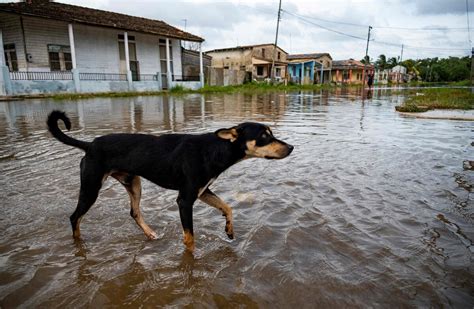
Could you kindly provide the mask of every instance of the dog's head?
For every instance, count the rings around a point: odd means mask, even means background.
[[[229,140],[230,142],[239,144],[245,151],[246,156],[250,158],[255,157],[269,159],[281,159],[287,157],[292,151],[294,147],[274,137],[272,131],[268,126],[258,123],[247,122],[228,129],[221,129],[215,132],[215,133],[219,138]]]

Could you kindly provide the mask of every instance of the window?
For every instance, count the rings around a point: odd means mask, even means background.
[[[72,70],[72,58],[69,46],[56,45],[48,44],[48,49],[50,68],[51,71],[68,71]]]
[[[129,61],[129,65],[132,76],[132,81],[139,81],[139,62],[137,61],[137,57],[135,40],[135,36],[128,35],[128,41]],[[126,73],[126,68],[125,45],[124,38],[126,37],[122,34],[118,34],[119,60],[120,58],[120,71],[122,74]]]
[[[257,76],[262,76],[263,74],[263,66],[257,66]]]
[[[349,78],[349,72],[346,70],[345,69],[342,73],[343,80],[348,80]]]
[[[276,77],[281,77],[281,68],[275,68],[275,73]]]
[[[135,41],[135,36],[129,35],[128,36],[128,40],[131,41]],[[118,39],[123,41],[125,37],[124,36],[123,34],[119,34],[118,37]]]
[[[167,68],[166,49],[166,40],[164,39],[159,39],[159,51],[160,59],[161,73],[167,73]],[[174,73],[173,62],[173,56],[171,42],[170,40],[169,48],[170,62],[171,71],[172,75]]]
[[[263,47],[262,52],[262,58],[265,58],[265,50]]]
[[[277,57],[278,60],[282,59],[281,58],[281,52],[278,52]]]
[[[9,69],[9,71],[18,71],[18,64],[15,46],[15,44],[5,44],[4,47],[5,58],[6,60],[6,64]]]

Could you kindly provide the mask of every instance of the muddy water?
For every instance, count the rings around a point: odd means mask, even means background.
[[[217,307],[340,307],[472,307],[474,303],[473,241],[474,237],[473,171],[463,170],[463,160],[474,160],[474,122],[406,118],[394,112],[394,105],[405,98],[385,90],[363,99],[360,92],[236,94],[230,95],[96,99],[71,102],[36,100],[0,103],[0,192],[2,211],[0,218],[0,308],[25,307],[178,306],[191,305]],[[208,132],[244,121],[260,121],[272,126],[275,135],[296,146],[290,157],[279,161],[247,160],[229,169],[212,185],[214,191],[234,207],[235,241],[228,241],[224,231],[225,221],[218,211],[198,202],[194,206],[194,223],[197,242],[194,256],[184,251],[175,193],[143,181],[142,209],[146,220],[159,235],[159,240],[147,241],[129,214],[128,197],[123,187],[111,179],[106,182],[96,203],[82,221],[82,242],[73,242],[68,217],[74,210],[78,192],[80,151],[61,144],[49,136],[45,128],[46,115],[53,109],[66,110],[73,123],[72,136],[85,140],[113,132],[143,132],[157,135],[172,132]]]

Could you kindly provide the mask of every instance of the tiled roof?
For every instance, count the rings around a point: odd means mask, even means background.
[[[25,2],[7,3],[0,3],[0,12],[6,12],[28,16],[32,16],[64,21],[72,23],[77,23],[138,32],[158,35],[166,37],[198,42],[204,41],[204,39],[195,35],[185,32],[162,21],[143,18],[112,12],[94,9],[44,0],[26,0]]]
[[[287,59],[289,60],[306,59],[314,59],[319,58],[323,56],[327,56],[332,59],[332,58],[329,53],[310,53],[308,54],[296,54],[288,55]]]

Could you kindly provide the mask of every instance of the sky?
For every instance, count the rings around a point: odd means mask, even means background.
[[[469,28],[474,27],[474,0],[289,0],[282,0],[282,13],[278,41],[278,45],[290,54],[322,52],[329,52],[334,60],[351,58],[362,59],[365,55],[369,25],[372,26],[368,55],[375,60],[381,54],[391,57],[400,57],[403,43],[403,59],[413,58],[460,56],[470,55],[473,36],[468,30],[468,17]],[[226,1],[186,0],[56,0],[56,1],[160,20],[187,31],[204,38],[203,50],[254,44],[273,43],[275,38],[279,0],[232,0]]]

